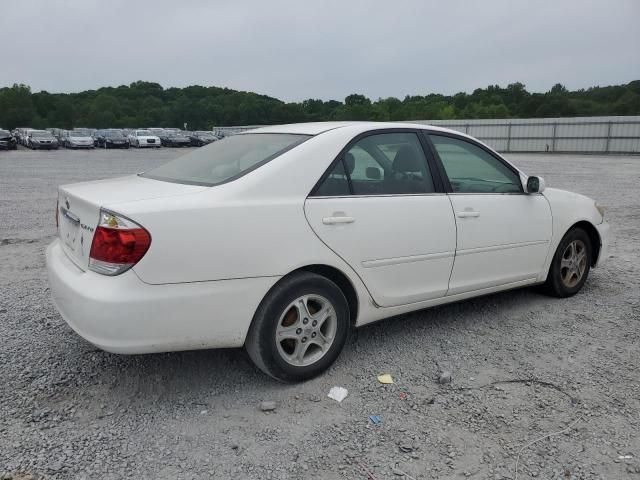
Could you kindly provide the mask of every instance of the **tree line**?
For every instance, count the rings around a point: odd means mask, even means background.
[[[546,93],[531,93],[519,82],[502,87],[495,85],[476,89],[470,94],[462,92],[452,95],[431,94],[424,96],[407,96],[402,100],[394,97],[380,98],[374,101],[361,94],[348,95],[343,101],[313,99],[287,103],[269,96],[217,87],[191,86],[183,88],[164,88],[157,83],[140,81],[117,87],[108,87],[76,93],[32,92],[29,86],[21,84],[0,88],[0,128],[28,127],[39,128],[51,127],[68,128],[76,127],[119,128],[147,126],[168,127],[182,127],[186,121],[189,129],[210,129],[216,126],[261,125],[314,121],[349,120],[397,121],[404,120],[557,117],[613,115],[640,115],[640,79],[624,85],[597,87],[570,91],[558,83]]]

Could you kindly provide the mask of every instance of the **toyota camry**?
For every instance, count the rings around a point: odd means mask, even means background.
[[[346,122],[298,124],[266,127],[230,136],[139,175],[60,186],[56,214],[58,237],[47,249],[47,265],[53,299],[63,318],[81,336],[104,351],[127,354],[244,346],[254,363],[267,374],[284,381],[304,380],[320,373],[336,360],[351,328],[407,312],[509,289],[537,285],[553,296],[568,297],[581,290],[590,272],[606,255],[609,227],[602,207],[583,195],[546,187],[543,178],[525,174],[485,144],[452,130],[414,124]]]

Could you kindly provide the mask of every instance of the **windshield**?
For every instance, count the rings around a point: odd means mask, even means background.
[[[123,136],[121,132],[117,131],[110,131],[112,132],[108,132],[104,135],[107,137],[121,137]]]
[[[208,146],[186,155],[145,173],[141,174],[143,177],[172,182],[211,186],[231,181],[255,169],[308,139],[309,135],[279,134],[241,134],[212,143]]]
[[[137,136],[149,136],[153,135],[150,131],[146,130],[138,130],[136,133]]]
[[[75,137],[86,137],[91,136],[88,130],[74,130],[70,132],[69,131],[69,135]]]
[[[0,130],[0,136],[10,136],[10,132],[5,130]]]
[[[52,135],[50,132],[46,131],[32,131],[31,134],[32,137],[41,138],[45,138],[52,137]]]

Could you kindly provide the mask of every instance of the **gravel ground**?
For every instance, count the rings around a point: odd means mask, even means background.
[[[518,460],[518,478],[573,479],[605,479],[640,478],[640,402],[638,342],[640,338],[640,198],[637,187],[640,176],[640,157],[510,155],[512,160],[527,171],[544,176],[548,185],[586,193],[609,207],[606,216],[612,225],[613,242],[607,263],[593,272],[581,294],[565,300],[548,298],[531,289],[518,290],[418,312],[357,330],[334,367],[317,379],[298,385],[280,385],[256,370],[242,350],[204,351],[124,357],[99,351],[72,332],[54,309],[48,292],[43,251],[54,235],[54,197],[57,184],[114,176],[143,170],[176,156],[175,149],[111,151],[0,152],[0,334],[4,347],[0,352],[0,478],[141,478],[201,479],[206,478],[347,478],[351,479],[512,478]],[[348,388],[349,396],[340,404],[326,397],[334,384]],[[376,375],[390,372],[396,383],[379,385]],[[275,401],[275,411],[263,412],[260,408],[262,401]],[[437,380],[443,371],[451,372],[452,382],[442,384]],[[564,432],[528,446],[530,442],[557,431]],[[373,425],[368,416],[379,415],[382,423]]]

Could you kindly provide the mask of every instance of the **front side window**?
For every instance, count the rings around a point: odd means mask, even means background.
[[[375,195],[431,193],[435,191],[432,178],[423,149],[416,133],[385,133],[366,136],[357,142],[339,159],[334,168],[313,193],[317,196],[331,196],[351,194],[356,195]]]
[[[519,175],[502,162],[478,146],[460,139],[437,135],[429,135],[440,158],[454,193],[519,193],[523,192]]]
[[[231,136],[176,159],[141,175],[143,177],[178,183],[212,186],[232,180],[264,164],[311,137],[307,135],[266,133],[264,134],[243,134]]]

